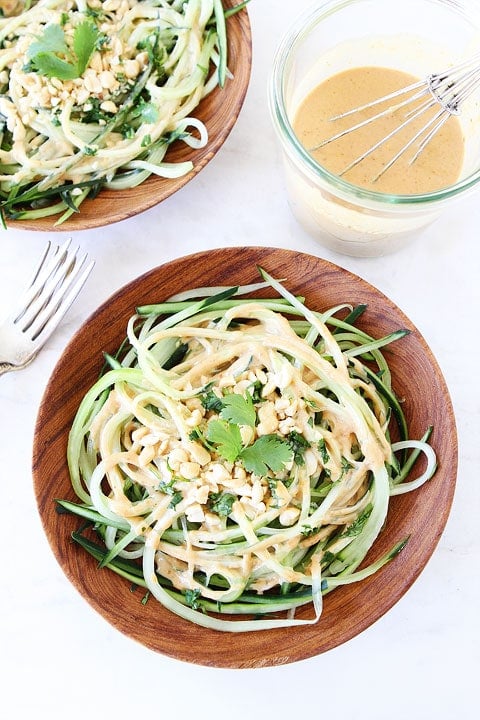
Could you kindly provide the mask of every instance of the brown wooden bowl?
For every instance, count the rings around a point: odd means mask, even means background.
[[[121,289],[92,315],[72,339],[55,368],[44,395],[37,418],[33,454],[34,488],[44,529],[59,564],[82,596],[114,627],[149,648],[184,661],[212,666],[246,668],[283,664],[304,659],[338,646],[370,626],[396,603],[420,574],[437,544],[446,523],[454,493],[457,465],[457,443],[455,421],[449,394],[441,372],[423,337],[392,301],[362,279],[322,259],[292,251],[262,247],[235,247],[194,254],[157,267]],[[407,546],[394,560],[365,581],[335,589],[324,598],[324,611],[317,625],[244,633],[240,637],[199,627],[172,614],[152,598],[143,606],[144,590],[131,591],[130,583],[107,569],[98,570],[97,562],[70,539],[70,533],[80,526],[78,517],[56,513],[55,498],[76,499],[70,484],[66,460],[67,435],[81,399],[97,377],[103,362],[102,351],[113,352],[121,344],[128,319],[138,305],[158,302],[190,286],[243,284],[258,281],[257,263],[284,282],[291,291],[305,296],[308,305],[318,311],[343,302],[369,305],[358,325],[376,337],[405,326],[412,332],[385,351],[392,370],[394,390],[402,400],[412,437],[419,438],[431,423],[434,427],[431,442],[438,455],[438,471],[431,480],[416,491],[392,498],[386,525],[366,560],[373,560],[389,550],[397,540],[410,536]],[[298,611],[297,616],[312,616],[308,606]]]
[[[166,162],[183,162],[191,159],[195,167],[189,174],[176,179],[168,179],[152,176],[137,187],[118,191],[103,189],[95,199],[85,199],[79,211],[57,227],[55,223],[59,216],[54,216],[33,220],[8,220],[7,225],[15,229],[24,229],[34,231],[56,231],[69,232],[105,226],[129,218],[155,206],[179,190],[195,177],[212,159],[224,143],[235,124],[244,101],[250,79],[252,56],[251,30],[247,10],[244,9],[227,19],[228,57],[228,66],[234,78],[228,80],[223,88],[217,88],[204,99],[192,114],[203,122],[208,129],[209,141],[205,147],[195,150],[182,143],[173,143],[165,158]],[[237,0],[223,0],[224,7],[228,8],[238,4]]]

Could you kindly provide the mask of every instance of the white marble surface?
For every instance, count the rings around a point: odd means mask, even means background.
[[[273,0],[252,0],[250,11],[254,45],[254,61],[250,88],[238,124],[217,157],[193,182],[160,206],[140,216],[108,228],[77,234],[75,240],[97,260],[94,273],[76,304],[35,362],[25,370],[0,377],[0,452],[2,492],[2,545],[0,607],[1,648],[0,703],[3,717],[69,718],[150,717],[242,718],[246,716],[280,718],[324,716],[362,720],[444,720],[477,718],[480,585],[478,569],[480,556],[478,455],[479,393],[476,379],[480,346],[478,333],[480,249],[480,204],[478,195],[458,204],[407,249],[379,259],[355,259],[325,251],[298,227],[287,206],[278,154],[267,111],[266,86],[275,46],[288,24],[292,4]],[[390,296],[420,329],[436,355],[450,389],[458,424],[460,459],[456,494],[447,527],[431,560],[413,587],[389,613],[357,638],[322,656],[279,668],[233,671],[192,666],[155,654],[118,633],[90,608],[66,579],[52,555],[41,528],[32,488],[31,451],[34,422],[44,387],[68,339],[92,311],[115,290],[144,271],[180,255],[213,247],[256,244],[292,248],[323,257],[356,273]],[[50,235],[9,230],[0,236],[0,306],[2,314],[30,274]],[[296,0],[295,12],[309,5],[309,0]]]

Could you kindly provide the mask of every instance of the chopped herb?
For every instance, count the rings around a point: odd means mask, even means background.
[[[142,98],[140,99],[131,115],[132,118],[140,118],[144,124],[154,124],[158,122],[159,116],[159,111],[153,103],[147,102]]]
[[[317,528],[313,528],[309,525],[305,523],[302,527],[301,534],[306,537],[308,537],[316,533],[317,532]]]
[[[311,445],[309,441],[305,437],[295,430],[292,430],[286,437],[286,441],[293,453],[294,462],[301,467],[305,464],[304,453]]]
[[[362,531],[367,521],[370,516],[373,509],[373,504],[368,504],[361,514],[357,517],[355,521],[348,526],[341,535],[341,537],[355,537],[359,535]]]
[[[203,442],[203,436],[199,428],[197,427],[190,432],[188,436],[190,440]]]
[[[328,565],[335,559],[336,555],[330,551],[326,550],[323,554],[322,559],[322,565]]]
[[[212,390],[209,390],[200,397],[201,403],[205,410],[220,413],[223,407],[223,400],[216,395]]]
[[[161,492],[165,494],[171,495],[173,496],[175,492],[174,488],[173,487],[174,480],[173,478],[167,483],[164,481],[160,481],[157,487],[157,489]]]
[[[179,491],[173,493],[172,498],[170,502],[168,507],[172,509],[175,509],[176,505],[180,503],[182,501],[183,497],[182,493]]]
[[[277,508],[278,506],[278,502],[277,485],[277,481],[275,478],[267,477],[267,481],[271,496],[273,500],[277,501]]]
[[[135,135],[135,131],[133,127],[127,125],[120,127],[120,131],[124,139],[132,139]]]
[[[342,456],[341,463],[341,472],[339,478],[336,479],[339,480],[345,476],[345,475],[353,466],[348,460],[348,459]]]
[[[184,595],[186,604],[193,609],[196,610],[199,608],[199,604],[198,600],[201,595],[200,589],[186,589]]]
[[[151,143],[151,136],[148,134],[142,138],[141,145],[141,147],[148,147]]]
[[[83,117],[85,123],[92,123],[96,124],[103,120],[106,121],[110,119],[112,115],[104,112],[100,107],[101,103],[101,99],[94,97],[90,97],[88,103],[87,110],[83,110],[84,114]]]
[[[227,517],[231,513],[233,504],[237,497],[231,493],[221,492],[219,493],[209,493],[208,504],[209,508],[215,513],[222,517]]]
[[[324,465],[328,464],[329,460],[330,460],[330,456],[328,452],[324,438],[320,438],[322,439],[318,442],[317,447],[320,453],[322,461]]]
[[[137,48],[138,50],[142,50],[147,52],[150,63],[158,75],[158,82],[163,82],[166,77],[166,73],[164,65],[165,55],[164,51],[160,43],[159,31],[156,32],[143,39],[138,43]]]
[[[96,41],[95,48],[96,50],[101,51],[107,50],[109,46],[110,39],[108,35],[104,33],[99,33]]]
[[[177,128],[175,131],[166,132],[162,138],[162,143],[169,145],[178,140],[184,140],[187,138],[191,137],[191,133]]]
[[[264,401],[264,398],[262,397],[263,385],[259,379],[250,385],[252,399],[254,403],[258,403]]]
[[[99,9],[90,8],[88,4],[87,5],[85,12],[86,15],[93,18],[99,18],[104,16],[104,11]]]
[[[133,502],[139,501],[143,499],[146,495],[146,490],[140,485],[129,480],[124,485],[124,492],[127,497]]]

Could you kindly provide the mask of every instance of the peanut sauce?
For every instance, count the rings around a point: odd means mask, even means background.
[[[294,130],[299,140],[320,165],[338,176],[354,160],[398,127],[405,119],[405,113],[416,108],[429,97],[410,101],[403,109],[398,107],[399,102],[412,96],[407,95],[340,119],[332,120],[335,116],[417,82],[418,78],[404,72],[388,68],[371,66],[354,68],[343,71],[324,80],[308,94],[298,108],[293,123]],[[405,144],[409,142],[441,107],[436,102],[432,109],[424,112],[344,175],[344,179],[362,188],[390,194],[415,195],[435,191],[454,183],[459,179],[464,157],[464,138],[460,123],[454,115],[446,121],[414,162],[410,162],[419,145],[420,138],[387,170],[376,180],[377,175]],[[386,109],[391,109],[388,113],[357,130],[320,148],[315,149],[322,141]]]

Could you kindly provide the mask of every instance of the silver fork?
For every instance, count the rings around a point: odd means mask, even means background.
[[[0,325],[0,375],[6,372],[23,368],[31,362],[58,325],[82,288],[94,265],[94,261],[87,262],[87,253],[79,258],[77,249],[70,249],[70,240],[58,247],[49,242],[32,280],[16,308]]]

